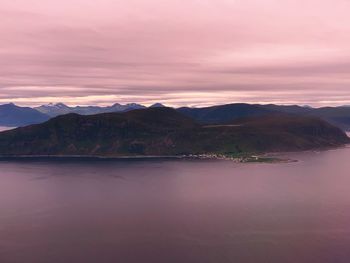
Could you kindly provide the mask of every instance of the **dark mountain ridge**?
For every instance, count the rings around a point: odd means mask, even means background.
[[[259,116],[266,116],[272,114],[292,114],[304,116],[318,117],[344,130],[350,130],[350,107],[340,106],[342,107],[326,107],[318,108],[304,107],[296,105],[279,105],[269,104],[265,105],[257,104],[252,104],[236,103],[234,104],[230,104],[199,108],[191,108],[187,107],[179,108],[178,111],[194,119],[198,122],[204,124],[219,124],[231,122],[239,118]]]
[[[240,118],[265,116],[273,114],[295,114],[303,116],[313,116],[318,117],[344,130],[350,130],[350,107],[345,106],[337,107],[327,107],[317,108],[305,107],[297,105],[279,105],[269,104],[265,105],[257,104],[236,103],[232,104],[221,105],[199,108],[192,108],[186,107],[178,108],[177,111],[193,119],[202,124],[223,124],[231,122]],[[82,106],[70,107],[62,103],[44,105],[35,108],[21,107],[11,104],[0,105],[0,126],[16,127],[45,122],[49,118],[70,113],[76,113],[82,115],[91,115],[103,113],[118,112],[125,112],[137,109],[145,109],[145,106],[133,103],[123,105],[118,103],[106,107],[94,106]],[[154,103],[150,108],[165,107],[160,103]]]
[[[200,108],[193,108],[185,107],[176,109],[181,113],[192,118],[198,122],[205,124],[226,123],[242,117],[247,117],[262,116],[271,114],[275,112],[274,110],[265,109],[259,105],[255,105],[240,103],[233,104],[221,105],[216,106]]]
[[[76,114],[69,114],[56,117],[44,123],[16,129],[0,133],[0,154],[8,156],[15,155],[72,155],[95,156],[127,156],[140,155],[144,156],[161,155],[161,156],[199,154],[215,154],[258,153],[276,151],[294,151],[339,146],[349,142],[349,138],[339,129],[317,118],[285,115],[242,119],[231,124],[221,125],[203,125],[171,108],[158,107],[132,111],[124,113],[107,113],[95,115],[84,116]]]

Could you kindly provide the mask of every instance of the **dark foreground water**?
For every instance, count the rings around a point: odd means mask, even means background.
[[[303,153],[292,156],[302,161],[297,163],[281,164],[237,164],[227,161],[144,160],[122,161],[70,160],[0,161],[0,263],[33,263],[104,263],[155,262],[168,263],[206,262],[221,263],[287,262],[296,263],[350,263],[350,148],[318,153]]]

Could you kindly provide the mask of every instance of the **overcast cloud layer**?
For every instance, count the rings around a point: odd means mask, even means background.
[[[217,103],[240,102],[306,104],[317,106],[350,104],[350,1],[345,0],[128,0],[0,0],[0,103],[13,102],[22,105],[35,105],[51,102],[65,102],[72,105],[104,104],[135,102],[148,104],[159,102],[174,106],[185,105],[209,105]]]

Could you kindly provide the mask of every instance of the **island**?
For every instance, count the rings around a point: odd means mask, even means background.
[[[249,161],[253,161],[255,157],[270,152],[300,151],[333,147],[338,147],[349,143],[349,138],[342,130],[316,117],[301,116],[288,114],[275,114],[256,117],[239,119],[229,123],[212,124],[208,125],[199,123],[193,119],[171,108],[163,107],[150,108],[134,110],[123,113],[107,113],[92,115],[79,115],[73,113],[59,116],[42,123],[5,131],[0,133],[0,155],[4,157],[19,156],[87,156],[118,157],[155,156],[198,157],[229,158],[233,159],[245,158]]]

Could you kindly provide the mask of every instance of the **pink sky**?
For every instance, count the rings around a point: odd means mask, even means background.
[[[148,104],[160,102],[173,106],[188,105],[209,105],[217,103],[244,102],[296,104],[307,104],[317,106],[350,104],[350,1],[346,0],[151,0],[59,0],[0,0],[0,62],[0,103],[13,102],[22,105],[35,105],[51,102],[64,102],[73,105],[125,103],[134,102]]]

